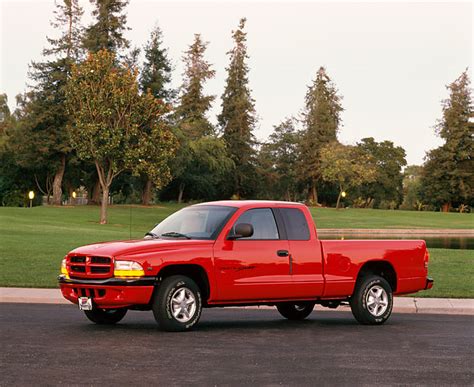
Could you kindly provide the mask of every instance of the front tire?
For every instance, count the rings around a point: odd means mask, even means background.
[[[198,322],[201,315],[202,307],[201,293],[199,288],[195,282],[189,277],[178,275],[167,277],[161,284],[153,302],[153,312],[155,319],[162,330],[169,331],[185,331],[190,329]]]
[[[93,322],[100,325],[110,325],[115,324],[122,320],[127,313],[127,309],[123,308],[117,309],[103,309],[97,308],[95,309],[83,311],[88,319]]]
[[[301,302],[299,303],[281,303],[277,305],[277,309],[282,316],[290,320],[302,320],[309,316],[313,310],[315,304],[311,302]]]
[[[356,286],[353,296],[351,297],[350,304],[352,312],[355,318],[359,323],[367,325],[379,325],[384,323],[390,317],[393,306],[393,297],[392,290],[388,282],[382,277],[374,275],[370,275],[359,280]]]

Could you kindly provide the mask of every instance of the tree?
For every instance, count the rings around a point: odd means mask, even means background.
[[[371,157],[361,151],[356,147],[343,145],[337,142],[331,142],[322,147],[320,152],[321,158],[320,163],[322,172],[321,176],[323,180],[337,184],[339,188],[339,193],[336,205],[338,209],[343,192],[351,188],[355,188],[368,183],[375,181],[377,172]]]
[[[376,201],[377,205],[384,201],[389,202],[394,202],[398,206],[401,202],[403,198],[403,182],[402,167],[406,165],[406,151],[400,146],[395,147],[392,141],[387,141],[377,142],[371,137],[368,138],[363,138],[357,145],[361,152],[365,153],[374,160],[376,171],[376,179],[373,183],[365,184],[359,191],[361,196],[366,198],[366,205],[370,206],[372,201]]]
[[[118,64],[114,54],[104,50],[90,56],[82,64],[75,66],[67,88],[67,98],[68,110],[74,120],[70,130],[71,142],[81,159],[92,160],[95,164],[102,190],[100,224],[107,223],[107,208],[110,187],[115,177],[125,170],[129,170],[136,174],[145,174],[150,177],[158,188],[169,182],[170,174],[168,164],[175,151],[176,140],[162,117],[168,110],[167,106],[150,93],[140,94],[136,71]]]
[[[249,68],[246,63],[247,55],[245,24],[247,19],[242,18],[237,29],[231,33],[234,41],[234,47],[227,53],[230,57],[230,63],[227,69],[227,76],[225,89],[222,98],[222,111],[218,117],[218,121],[223,134],[222,137],[226,143],[229,154],[235,165],[231,178],[233,195],[240,197],[252,192],[251,181],[250,177],[255,175],[254,161],[255,155],[254,147],[255,141],[253,131],[256,121],[256,116],[254,104],[248,84],[248,76]]]
[[[85,32],[83,42],[83,46],[89,51],[94,53],[104,49],[113,52],[118,52],[122,49],[129,48],[129,41],[124,37],[124,33],[127,29],[126,24],[127,19],[123,9],[128,5],[129,0],[90,0],[94,7],[92,14],[95,18],[95,22],[88,27]]]
[[[309,191],[309,201],[314,204],[318,203],[317,185],[322,176],[321,157],[321,149],[327,144],[336,141],[339,128],[341,121],[340,115],[343,110],[341,103],[341,99],[335,86],[327,74],[324,67],[320,67],[317,73],[316,78],[308,89],[305,99],[305,108],[303,114],[303,123],[304,127],[301,145],[300,176],[307,186]]]
[[[176,92],[170,87],[172,66],[168,57],[167,49],[162,48],[162,33],[159,27],[155,27],[151,34],[151,36],[145,47],[145,61],[143,65],[140,77],[140,89],[144,92],[149,91],[154,97],[162,100],[166,103],[172,103]],[[151,190],[152,186],[152,180],[147,176],[142,177],[143,182],[142,201],[142,205],[149,205],[152,194]]]
[[[44,169],[54,169],[54,176],[52,185],[53,195],[53,204],[60,205],[62,194],[62,182],[65,171],[67,158],[70,149],[66,133],[68,118],[65,108],[65,86],[70,73],[72,64],[80,58],[81,52],[79,43],[81,39],[81,29],[80,22],[83,11],[76,0],[64,0],[56,5],[55,16],[51,24],[61,32],[58,38],[47,38],[50,47],[43,49],[43,55],[49,59],[42,62],[33,62],[30,69],[29,76],[35,83],[33,88],[22,97],[22,102],[24,113],[18,126],[16,135],[25,141],[17,147],[17,155],[25,161],[34,160],[37,167],[40,160],[44,161]],[[26,109],[25,105],[29,105]]]
[[[211,65],[204,58],[205,51],[208,43],[203,42],[200,35],[196,34],[193,43],[185,53],[183,60],[185,64],[184,78],[179,97],[179,103],[176,109],[175,116],[176,126],[175,130],[180,144],[176,159],[172,163],[173,174],[175,178],[172,185],[178,189],[178,202],[182,201],[186,189],[188,189],[188,198],[213,198],[216,194],[215,189],[222,177],[233,165],[227,156],[224,142],[216,137],[215,130],[207,117],[207,113],[215,96],[204,95],[203,90],[205,82],[213,77],[215,73]]]
[[[405,168],[403,175],[403,189],[404,197],[400,209],[407,210],[423,210],[423,205],[420,195],[420,178],[424,167],[417,165],[410,165]]]
[[[423,198],[425,202],[440,207],[445,211],[449,211],[452,205],[474,204],[474,124],[468,120],[474,116],[469,76],[466,69],[461,76],[448,86],[449,98],[443,101],[443,116],[436,126],[436,130],[439,136],[444,140],[444,144],[438,148],[431,151],[427,154],[421,181]]]
[[[210,108],[215,96],[203,94],[204,84],[210,79],[214,77],[215,73],[211,65],[204,58],[204,54],[207,48],[208,42],[203,42],[200,34],[195,34],[194,41],[185,53],[183,59],[185,66],[183,83],[180,90],[179,102],[175,114],[178,125],[187,139],[197,139],[201,137],[215,134],[214,128],[207,118],[207,113]]]
[[[297,165],[299,157],[298,153],[299,151],[300,135],[295,128],[295,124],[293,119],[286,119],[278,125],[274,127],[274,131],[269,137],[269,141],[262,145],[258,157],[259,165],[263,179],[266,183],[265,189],[269,190],[264,196],[283,199],[290,201],[295,200],[296,196],[298,181]]]

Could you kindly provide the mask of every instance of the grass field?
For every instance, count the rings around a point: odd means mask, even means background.
[[[43,287],[55,287],[60,260],[71,249],[84,244],[100,241],[135,238],[140,238],[157,223],[181,206],[174,204],[151,207],[153,208],[117,206],[109,208],[109,225],[98,225],[99,209],[96,207],[83,206],[73,207],[0,208],[0,286]],[[316,208],[311,210],[319,228],[474,228],[474,214],[464,214],[350,209],[337,211],[333,209]],[[430,269],[430,273],[436,280],[436,287],[424,295],[432,297],[474,297],[474,252],[470,250],[458,250],[430,249],[432,258]]]

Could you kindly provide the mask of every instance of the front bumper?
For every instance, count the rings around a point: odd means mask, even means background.
[[[432,288],[434,284],[434,280],[430,277],[427,277],[426,281],[425,290],[430,289]]]
[[[145,305],[149,304],[154,290],[155,281],[155,277],[145,277],[134,279],[111,278],[98,280],[74,279],[69,279],[62,275],[58,279],[62,295],[68,300],[77,304],[79,297],[88,297],[92,298],[94,305],[100,308],[116,308],[127,307],[135,305]]]

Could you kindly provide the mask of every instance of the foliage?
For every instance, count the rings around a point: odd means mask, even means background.
[[[211,65],[205,60],[204,56],[208,43],[203,41],[199,34],[195,34],[193,44],[190,45],[183,58],[185,69],[183,76],[183,83],[180,90],[179,102],[175,113],[177,124],[185,137],[193,140],[205,136],[213,135],[216,131],[208,120],[206,115],[215,97],[210,95],[203,95],[204,84],[210,79],[214,77],[215,73]]]
[[[302,180],[309,189],[309,199],[311,203],[318,204],[317,189],[317,184],[322,179],[321,150],[326,144],[336,141],[339,128],[341,121],[340,115],[343,110],[341,103],[341,97],[338,93],[338,91],[328,75],[324,67],[320,67],[317,73],[316,78],[308,89],[305,99],[305,107],[303,115],[303,121],[304,127],[300,149],[301,156],[299,164],[299,173]]]
[[[375,207],[386,208],[398,207],[403,198],[402,172],[402,167],[406,165],[406,154],[404,149],[399,146],[395,147],[392,141],[387,141],[377,142],[371,137],[369,138],[364,138],[356,144],[360,151],[364,153],[368,156],[375,162],[376,176],[375,180],[371,183],[365,184],[359,188],[358,194],[366,199],[366,205],[369,206],[371,201],[375,201]]]
[[[129,41],[124,37],[124,32],[129,29],[126,26],[126,15],[123,10],[128,4],[129,0],[90,0],[94,7],[92,14],[95,18],[95,22],[88,27],[85,32],[83,42],[83,46],[89,51],[94,53],[104,49],[113,52],[118,52],[122,49],[128,48],[130,45]]]
[[[169,103],[174,99],[175,91],[170,88],[172,67],[170,59],[168,57],[168,51],[166,48],[162,48],[162,31],[157,25],[151,33],[151,36],[144,49],[145,59],[140,76],[140,87],[143,92],[149,90],[154,97]]]
[[[336,183],[339,188],[339,194],[336,206],[338,209],[342,193],[351,188],[356,188],[368,183],[375,181],[378,172],[374,166],[372,157],[361,151],[356,147],[343,145],[337,142],[333,142],[326,145],[321,148],[321,161],[322,179],[326,181]]]
[[[246,62],[248,58],[246,45],[247,35],[244,31],[246,18],[240,20],[238,28],[232,34],[234,47],[227,53],[230,57],[230,63],[227,69],[226,85],[222,98],[222,110],[218,117],[218,121],[222,132],[222,137],[226,144],[230,157],[236,166],[229,176],[229,182],[231,189],[230,194],[234,194],[238,197],[249,195],[254,191],[249,177],[255,176],[255,169],[254,165],[255,153],[253,147],[255,140],[253,133],[256,121],[256,116],[254,104],[248,84],[248,76],[249,68]]]
[[[423,203],[422,205],[420,194],[421,184],[420,180],[422,172],[422,167],[415,165],[411,165],[406,167],[403,173],[403,201],[401,205],[400,204],[400,209],[407,210],[417,210],[419,211],[423,209]]]
[[[118,65],[114,54],[104,50],[90,56],[81,65],[75,66],[67,90],[67,101],[69,112],[73,118],[73,124],[70,129],[71,142],[80,158],[93,161],[96,167],[103,193],[101,219],[101,223],[106,223],[106,212],[109,190],[112,182],[123,170],[130,170],[137,174],[147,174],[158,188],[170,181],[169,160],[174,154],[176,145],[174,136],[162,118],[167,111],[167,107],[150,93],[139,94],[137,74],[129,68]]]
[[[468,120],[474,116],[469,76],[466,70],[462,75],[447,87],[450,93],[449,98],[443,101],[443,116],[437,125],[437,132],[444,141],[443,145],[431,151],[427,154],[422,177],[422,196],[424,201],[448,211],[452,205],[468,204],[472,206],[474,202],[474,124]]]
[[[274,131],[269,137],[269,141],[262,145],[258,155],[258,159],[259,173],[262,177],[263,192],[260,193],[261,197],[290,200],[296,200],[298,189],[297,163],[299,158],[299,134],[295,128],[295,123],[294,119],[286,119],[277,126],[274,127]]]

